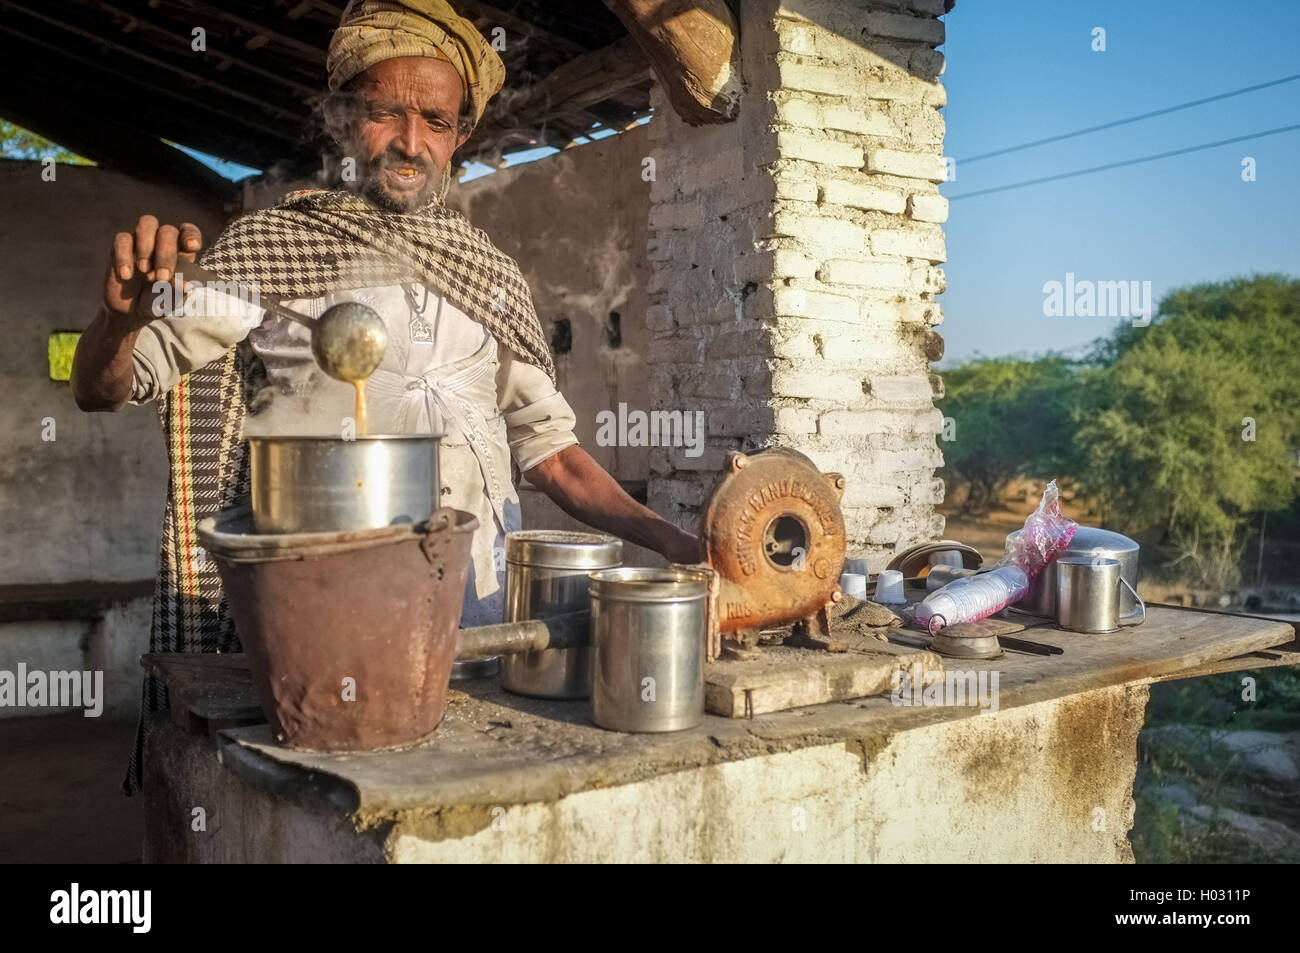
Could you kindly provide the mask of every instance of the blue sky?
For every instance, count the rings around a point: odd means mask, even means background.
[[[1292,0],[1093,2],[1087,3],[961,0],[947,17],[946,154],[956,160],[956,179],[941,186],[950,201],[944,305],[945,367],[976,356],[1028,355],[1077,347],[1109,331],[1115,319],[1043,317],[1043,284],[1072,272],[1081,280],[1151,280],[1156,299],[1179,285],[1276,270],[1300,277],[1300,130],[1134,166],[989,195],[957,199],[964,193],[1300,123],[1300,80],[1090,135],[965,165],[967,157],[1300,73],[1300,4]],[[1241,161],[1247,155],[1257,159],[1257,181],[1242,182]],[[1106,28],[1106,52],[1092,51],[1092,29]]]

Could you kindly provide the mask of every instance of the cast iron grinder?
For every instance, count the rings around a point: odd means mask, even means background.
[[[840,473],[821,473],[807,456],[787,448],[773,448],[750,455],[733,451],[703,513],[700,535],[705,548],[705,562],[715,572],[710,594],[708,657],[755,658],[761,629],[794,623],[794,632],[786,644],[843,652],[847,645],[830,637],[829,607],[843,598],[839,583],[846,555],[846,530],[840,503],[846,482]]]

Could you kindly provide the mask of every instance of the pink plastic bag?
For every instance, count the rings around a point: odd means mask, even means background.
[[[1067,548],[1077,529],[1077,523],[1062,514],[1059,505],[1059,492],[1054,480],[1045,489],[1038,508],[1027,517],[1019,535],[1009,543],[1005,553],[992,570],[956,580],[930,594],[912,612],[913,622],[932,632],[949,625],[986,618],[1025,596],[1032,580],[1054,559]]]

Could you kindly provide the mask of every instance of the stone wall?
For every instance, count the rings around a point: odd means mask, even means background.
[[[824,470],[840,470],[848,479],[844,501],[851,555],[867,557],[872,571],[881,569],[892,551],[942,535],[944,521],[932,511],[944,492],[933,471],[943,463],[935,438],[942,420],[932,403],[943,387],[928,366],[942,356],[937,295],[943,291],[945,199],[941,198],[944,89],[940,86],[943,0],[755,0],[742,5],[742,65],[747,90],[737,122],[693,129],[676,118],[657,89],[651,220],[650,349],[652,402],[657,409],[706,412],[709,450],[694,459],[674,448],[651,451],[650,506],[682,525],[693,524],[727,450],[752,450],[770,441],[803,451]]]
[[[615,477],[629,481],[645,480],[648,472],[648,449],[635,446],[597,445],[597,414],[625,403],[629,410],[648,409],[648,369],[644,358],[649,336],[645,323],[646,291],[651,269],[645,255],[649,209],[649,184],[641,178],[642,158],[649,153],[649,128],[642,127],[453,187],[448,203],[462,211],[500,247],[516,258],[530,286],[543,327],[554,340],[559,321],[568,321],[568,351],[555,355],[559,387],[577,415],[576,435],[584,448]]]
[[[129,407],[116,414],[85,414],[76,407],[68,383],[49,379],[47,345],[51,331],[83,329],[93,319],[102,290],[103,271],[114,233],[133,227],[140,214],[153,213],[162,221],[194,221],[211,240],[225,219],[218,202],[207,203],[174,189],[149,184],[102,168],[58,165],[54,182],[42,181],[40,162],[0,160],[0,184],[7,198],[0,219],[0,317],[6,344],[0,351],[0,382],[5,398],[0,407],[0,436],[4,440],[0,501],[0,584],[133,580],[153,577],[166,487],[166,453],[153,407]]]

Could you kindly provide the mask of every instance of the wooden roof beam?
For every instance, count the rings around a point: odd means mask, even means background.
[[[585,54],[556,69],[544,79],[523,90],[513,99],[508,112],[502,112],[500,100],[476,132],[465,155],[469,159],[489,153],[500,142],[532,131],[540,140],[543,126],[549,121],[560,119],[607,99],[624,89],[645,81],[651,74],[650,67],[635,40],[628,36],[608,47]]]
[[[453,5],[462,16],[470,16],[487,20],[506,29],[537,40],[543,45],[548,46],[567,56],[581,55],[587,52],[580,44],[550,32],[534,24],[480,0],[452,0]]]
[[[11,9],[83,38],[94,44],[111,49],[182,77],[199,86],[203,86],[256,106],[268,113],[300,125],[305,120],[303,116],[267,102],[243,91],[192,72],[114,41],[37,12],[9,0],[0,0],[0,8]]]
[[[617,15],[640,45],[678,115],[692,126],[730,121],[737,115],[742,88],[741,84],[738,23],[724,0],[603,0],[606,6]]]
[[[251,34],[250,42],[260,36],[275,42],[292,51],[303,59],[323,68],[326,58],[326,49],[312,45],[272,29],[265,25],[228,12],[200,0],[175,0],[198,16],[208,16],[237,27]]]
[[[82,7],[94,7],[113,16],[127,20],[136,27],[143,26],[152,31],[150,41],[156,45],[159,38],[164,38],[167,45],[182,52],[191,50],[190,40],[165,26],[141,18],[137,15],[101,0],[72,0]],[[209,51],[216,57],[262,78],[291,89],[300,96],[306,98],[317,96],[322,92],[321,88],[309,87],[275,71],[265,69],[229,53],[214,48]],[[128,32],[124,27],[122,32]]]

